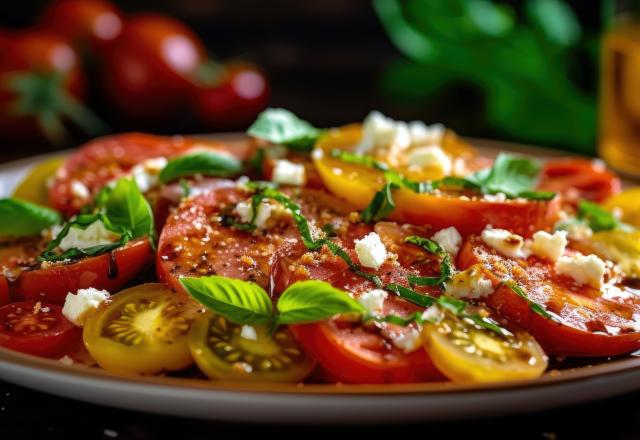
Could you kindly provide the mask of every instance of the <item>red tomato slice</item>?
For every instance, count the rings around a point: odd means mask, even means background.
[[[0,307],[0,346],[25,353],[46,357],[58,357],[65,353],[68,347],[78,342],[81,338],[81,329],[76,327],[62,315],[62,308],[56,305],[32,301],[13,303]]]
[[[480,262],[497,287],[496,292],[486,299],[486,303],[500,315],[528,330],[549,354],[579,356],[611,356],[632,352],[640,348],[640,301],[640,296],[624,285],[617,283],[613,275],[609,274],[605,284],[600,290],[576,284],[569,278],[557,275],[549,262],[534,257],[516,260],[503,257],[483,244],[476,238],[471,238],[464,245],[459,257],[459,265],[462,270]],[[500,284],[503,279],[512,279],[524,290],[530,300],[541,306],[552,315],[553,319],[547,318],[535,313],[527,302],[507,286]]]
[[[10,300],[10,295],[9,284],[6,278],[5,277],[0,275],[0,306],[2,306],[8,304]]]
[[[67,293],[75,292],[79,289],[91,287],[115,292],[119,290],[143,270],[149,263],[153,255],[148,239],[140,239],[131,242],[125,246],[116,250],[111,253],[83,259],[66,264],[58,264],[19,271],[10,286],[17,296],[25,300],[44,301],[55,304],[63,304]]]
[[[249,158],[254,147],[249,143],[236,143],[232,146],[213,141],[207,140],[185,138],[180,136],[164,137],[138,133],[124,134],[100,138],[90,142],[71,155],[59,170],[49,190],[49,194],[53,207],[68,215],[76,214],[85,205],[90,202],[90,197],[83,197],[72,192],[71,187],[74,181],[80,182],[88,189],[91,196],[95,195],[106,183],[125,174],[135,165],[147,159],[159,157],[174,157],[186,153],[192,149],[209,149],[228,152],[241,159]]]
[[[558,192],[562,194],[565,201],[576,204],[581,198],[599,202],[621,191],[621,182],[618,177],[606,169],[604,165],[598,161],[576,158],[566,158],[548,161],[545,165],[542,172],[539,187],[542,190]]]

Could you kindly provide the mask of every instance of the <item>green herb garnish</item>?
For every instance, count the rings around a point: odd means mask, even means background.
[[[13,198],[0,199],[0,235],[15,236],[26,236],[40,234],[42,230],[59,223],[61,220],[61,216],[57,211],[19,199]]]
[[[308,122],[299,118],[291,112],[287,110],[279,108],[268,108],[259,115],[257,119],[249,128],[247,132],[251,136],[266,140],[272,143],[286,146],[291,149],[302,151],[310,151],[313,147],[317,139],[323,134],[323,130],[314,127]]]
[[[219,152],[211,151],[200,151],[175,158],[169,161],[159,174],[159,178],[160,182],[165,183],[175,180],[181,177],[192,176],[198,174],[209,176],[223,177],[227,177],[239,174],[243,170],[242,162],[231,155]]]
[[[537,314],[543,317],[548,319],[552,319],[552,315],[547,312],[542,306],[535,302],[530,299],[528,295],[523,288],[513,281],[509,280],[504,282],[504,284],[520,297],[526,301],[532,311]]]
[[[409,276],[409,281],[412,285],[427,286],[439,286],[441,290],[445,290],[446,282],[450,280],[454,272],[453,266],[450,255],[440,245],[434,241],[423,237],[415,236],[409,236],[405,238],[406,242],[419,246],[427,252],[440,257],[441,258],[440,269],[440,275],[436,277],[418,276]]]

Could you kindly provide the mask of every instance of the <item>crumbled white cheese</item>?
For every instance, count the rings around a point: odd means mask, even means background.
[[[104,290],[98,290],[92,287],[85,289],[79,289],[76,294],[70,293],[67,294],[63,308],[62,313],[69,321],[79,327],[83,327],[86,319],[89,312],[96,309],[105,301],[109,298],[110,294]]]
[[[159,184],[159,175],[163,168],[167,165],[168,161],[165,157],[157,157],[148,159],[136,165],[131,168],[131,175],[136,183],[140,191],[144,193],[155,187]]]
[[[538,231],[533,235],[533,239],[529,247],[531,252],[539,257],[548,259],[555,263],[564,253],[567,245],[568,244],[566,231],[557,231],[552,234],[550,234],[544,231]]]
[[[61,358],[57,360],[62,364],[66,366],[70,366],[74,365],[74,362],[72,358],[67,355],[66,355]]]
[[[381,289],[375,289],[366,292],[360,295],[357,300],[368,312],[374,315],[379,315],[383,312],[384,302],[388,296],[387,292]]]
[[[304,184],[306,180],[304,165],[295,163],[283,159],[281,160],[277,160],[272,174],[272,181],[280,184],[284,184],[300,186]]]
[[[362,126],[362,137],[354,149],[357,154],[366,154],[378,149],[389,149],[393,151],[400,151],[408,148],[411,144],[411,138],[408,125],[403,122],[397,122],[377,111],[372,111],[364,120]]]
[[[415,351],[422,346],[422,341],[419,329],[414,328],[405,331],[398,335],[391,337],[392,342],[396,347],[400,349],[405,353],[410,353]]]
[[[434,234],[431,239],[437,243],[447,252],[454,258],[458,253],[462,242],[462,238],[458,230],[454,227],[447,227],[449,228],[442,229]]]
[[[438,170],[441,174],[447,176],[452,174],[453,164],[451,159],[438,145],[431,145],[429,146],[423,146],[411,150],[409,154],[409,165],[413,165],[417,166],[430,168]]]
[[[257,341],[258,339],[257,331],[256,331],[255,327],[248,325],[243,325],[240,332],[240,337],[249,340],[253,341]]]
[[[435,145],[440,145],[446,130],[445,126],[442,124],[436,124],[428,125],[421,121],[413,121],[408,124],[412,146]]]
[[[68,233],[60,242],[59,247],[63,252],[72,248],[85,249],[91,247],[113,243],[119,239],[119,235],[107,229],[103,223],[99,219],[84,229],[73,226],[69,229]]]
[[[77,198],[84,199],[90,198],[91,194],[87,186],[83,183],[77,180],[72,180],[70,185],[71,195]]]
[[[579,284],[589,285],[595,288],[601,288],[606,270],[605,262],[593,254],[586,256],[580,253],[569,256],[561,256],[558,260],[555,267],[558,274],[567,276],[573,279]]]
[[[582,241],[590,239],[593,235],[593,231],[588,225],[580,223],[574,223],[568,225],[566,229],[568,234],[567,237],[572,240],[577,241]]]
[[[492,281],[485,277],[481,269],[476,266],[472,267],[462,272],[456,273],[446,285],[445,294],[455,298],[462,298],[477,299],[487,297],[493,293],[494,289]]]
[[[493,229],[491,225],[487,225],[485,229],[482,231],[481,238],[485,243],[507,257],[516,258],[520,258],[524,257],[523,249],[524,241],[523,237],[512,233],[504,229]]]
[[[355,240],[355,250],[360,262],[364,267],[376,269],[377,270],[384,262],[387,259],[388,255],[386,248],[382,242],[379,235],[375,232],[371,232],[361,239],[359,240]]]
[[[442,309],[436,305],[432,305],[423,312],[421,316],[422,320],[436,323],[440,321],[444,316]]]
[[[285,215],[289,215],[289,211],[283,208],[279,203],[275,203],[268,200],[262,200],[258,205],[257,212],[254,223],[257,228],[263,230],[268,229],[273,222],[273,220],[280,218]],[[235,211],[238,215],[241,222],[246,223],[252,222],[253,210],[251,200],[239,202],[235,207]]]
[[[483,199],[490,202],[503,202],[507,200],[507,195],[501,192],[497,193],[492,195],[493,194],[487,194],[483,196]]]

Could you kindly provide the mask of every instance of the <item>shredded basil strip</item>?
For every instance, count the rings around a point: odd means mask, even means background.
[[[520,297],[524,299],[527,303],[530,309],[535,313],[545,318],[549,319],[553,319],[552,315],[548,312],[540,305],[530,299],[528,295],[521,286],[520,286],[512,280],[510,280],[503,283]]]
[[[367,207],[362,211],[361,216],[362,220],[366,223],[373,223],[384,219],[394,211],[396,205],[393,198],[393,191],[400,188],[396,183],[386,183],[381,190],[376,193]]]
[[[446,282],[450,280],[454,273],[453,266],[450,255],[440,245],[434,241],[423,237],[415,236],[409,236],[405,238],[405,242],[411,243],[420,247],[427,252],[438,256],[441,258],[440,269],[440,275],[431,277],[425,276],[418,276],[412,275],[408,277],[409,281],[412,285],[427,286],[438,286],[441,290],[445,290]]]
[[[385,289],[390,291],[400,297],[408,301],[420,306],[424,307],[428,307],[432,305],[437,301],[436,298],[430,296],[425,294],[419,293],[409,288],[393,283],[385,285]]]
[[[462,319],[467,319],[477,326],[491,331],[501,336],[506,336],[507,331],[501,327],[495,321],[490,318],[486,318],[476,313],[468,313],[467,310],[469,304],[465,301],[443,295],[438,298],[438,304],[451,312],[456,316]]]

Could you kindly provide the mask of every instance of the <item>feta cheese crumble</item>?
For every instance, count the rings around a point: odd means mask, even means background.
[[[98,290],[92,287],[85,289],[79,289],[76,294],[68,293],[61,313],[71,322],[78,327],[83,327],[86,319],[89,312],[96,309],[105,301],[109,298],[110,294],[105,290]]]
[[[136,165],[131,168],[131,175],[136,183],[140,191],[144,193],[155,187],[159,184],[159,175],[163,168],[167,165],[168,161],[165,157],[157,157],[148,159]]]
[[[377,269],[384,263],[388,256],[386,248],[380,239],[380,237],[376,232],[371,232],[361,239],[359,240],[355,240],[355,250],[359,260],[363,266],[368,268]]]
[[[434,234],[431,239],[441,246],[441,247],[453,257],[457,255],[460,249],[462,241],[462,237],[458,231],[455,227],[447,227],[449,228],[442,229]]]
[[[545,258],[555,262],[564,254],[567,244],[568,244],[566,231],[557,231],[552,234],[550,234],[544,231],[538,231],[533,235],[533,239],[530,245],[530,249],[532,253],[542,258]]]
[[[605,262],[593,254],[586,256],[580,253],[569,256],[561,256],[558,260],[555,267],[558,274],[567,276],[571,278],[581,285],[588,285],[595,288],[601,288],[606,270]]]
[[[243,325],[241,329],[240,336],[242,338],[253,341],[257,341],[258,339],[257,331],[256,331],[255,327],[248,325]]]
[[[390,338],[394,345],[405,353],[410,353],[415,351],[422,346],[422,341],[419,329],[412,328]]]
[[[411,145],[411,137],[407,123],[402,122],[397,122],[377,111],[372,111],[364,120],[362,126],[362,138],[355,148],[356,154],[366,154],[378,149],[403,150],[407,148]]]
[[[284,215],[288,215],[290,213],[279,204],[275,204],[268,200],[263,200],[258,204],[257,213],[254,222],[256,228],[263,230],[268,229],[275,220]],[[246,223],[251,222],[253,215],[253,208],[250,200],[240,202],[235,206],[235,211],[238,215],[241,222]]]
[[[487,225],[485,229],[482,232],[481,237],[484,242],[485,243],[507,257],[516,258],[521,258],[525,256],[523,251],[524,241],[523,237],[512,233],[504,229],[493,229],[491,225]]]
[[[66,366],[70,366],[74,365],[74,362],[72,358],[67,355],[66,355],[61,358],[57,361]]]
[[[286,184],[300,186],[305,183],[306,178],[304,165],[295,163],[283,159],[281,160],[277,160],[272,174],[272,181],[281,184]]]
[[[492,294],[494,290],[492,281],[485,277],[481,269],[476,266],[472,267],[462,272],[456,273],[446,285],[445,294],[455,298],[461,298],[478,299],[486,297]]]
[[[357,300],[368,312],[374,315],[378,315],[382,314],[385,299],[388,297],[388,293],[381,289],[375,289],[366,292],[360,295]]]
[[[113,243],[119,239],[119,235],[107,229],[100,219],[83,229],[73,226],[69,229],[68,234],[60,241],[59,248],[64,252],[72,248],[85,249],[91,247]]]
[[[87,186],[83,183],[77,180],[73,180],[70,185],[70,189],[72,196],[77,198],[84,199],[90,198],[91,194]]]
[[[452,173],[453,163],[450,157],[437,145],[433,145],[429,146],[425,146],[416,148],[411,151],[409,155],[409,165],[430,168],[438,170],[443,175],[447,176]]]

